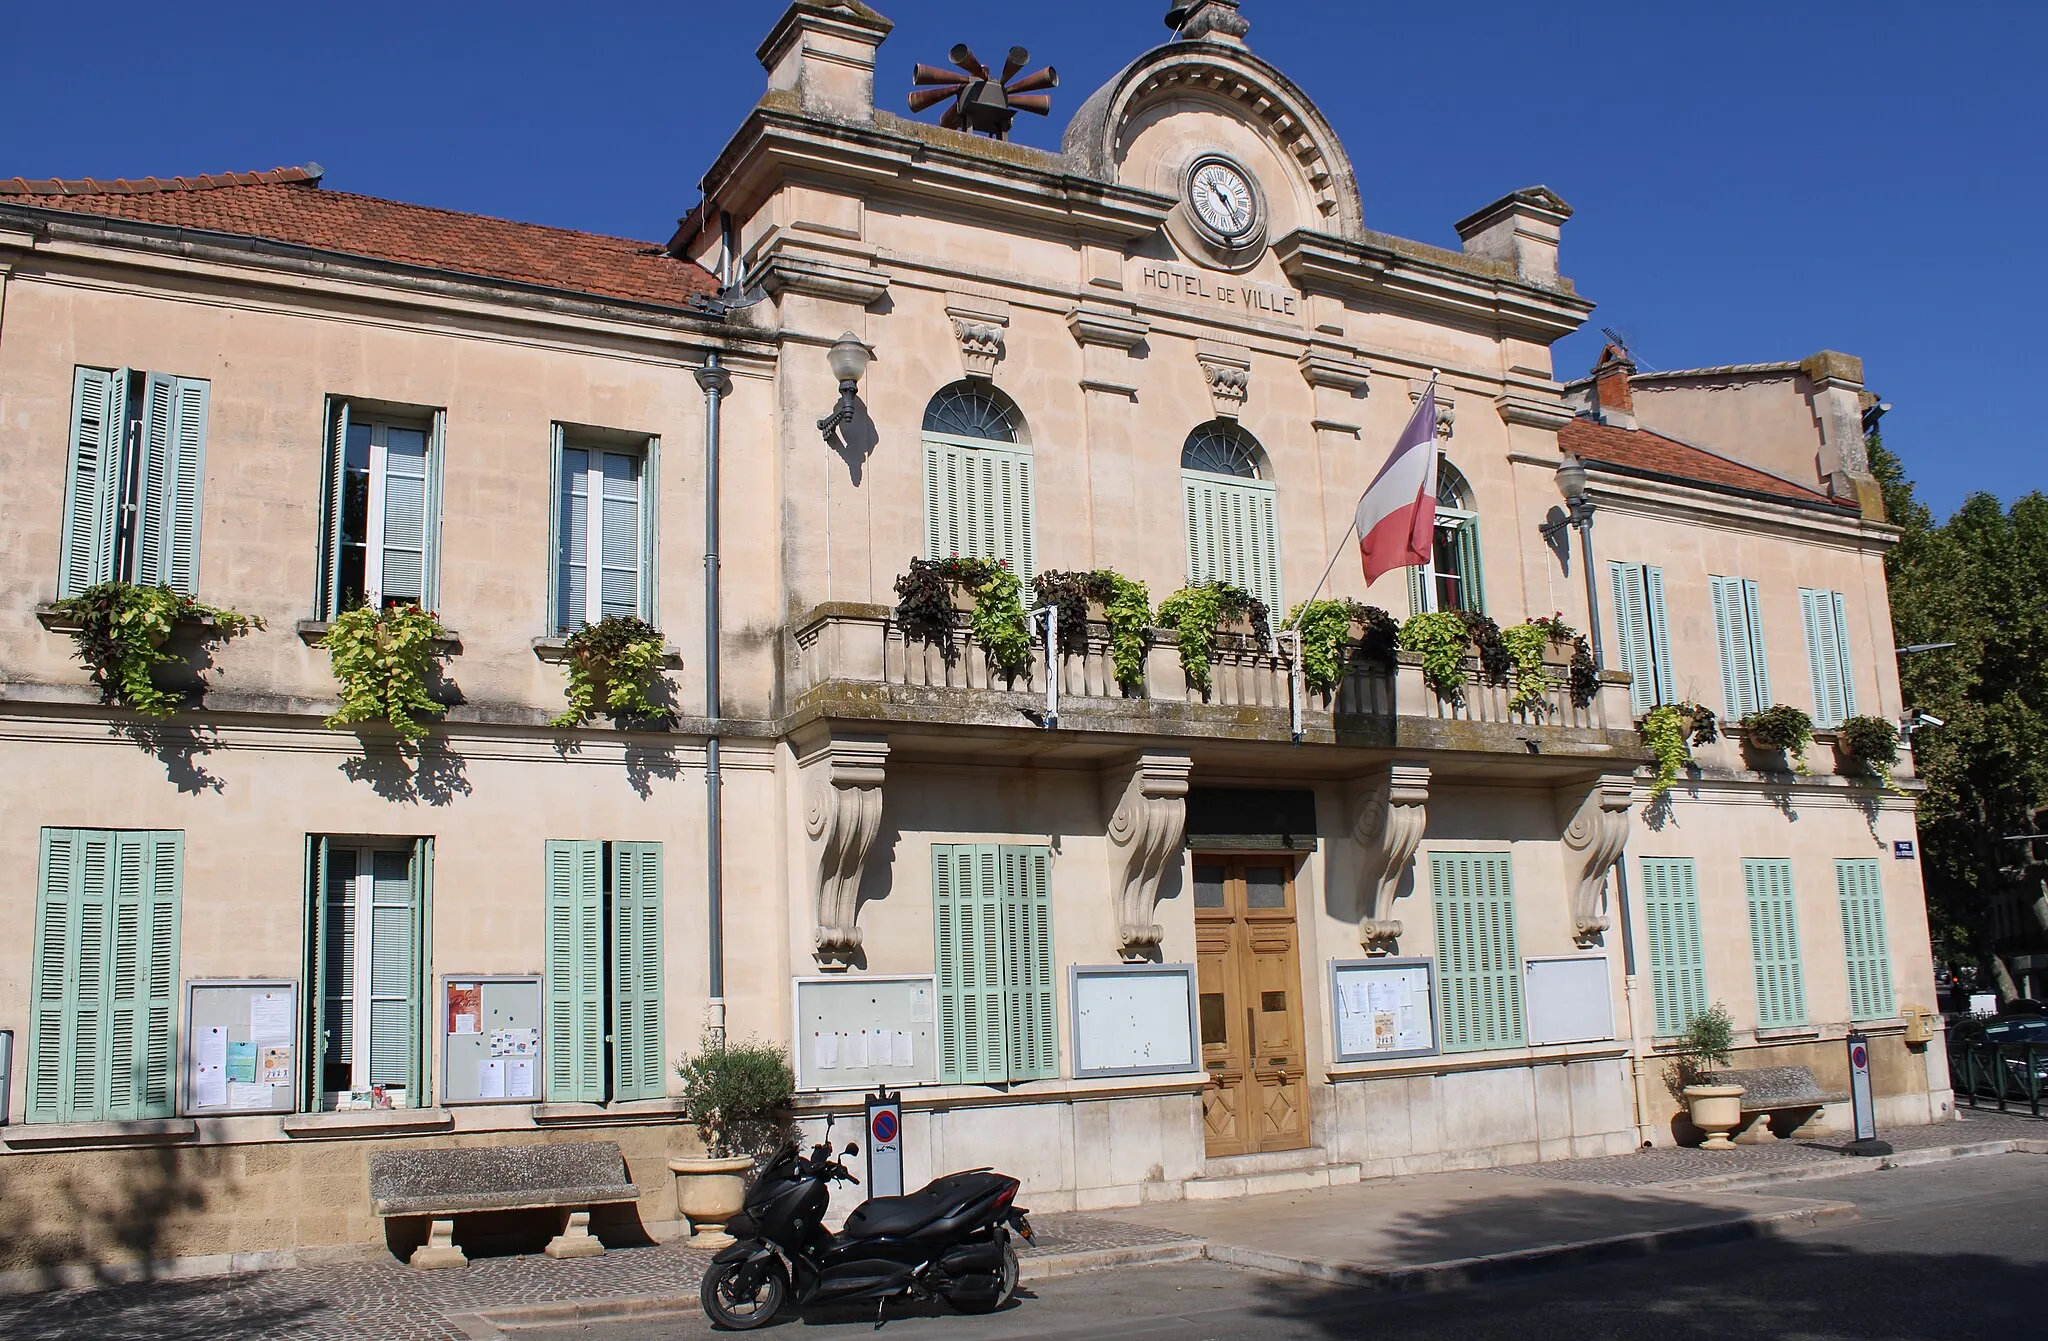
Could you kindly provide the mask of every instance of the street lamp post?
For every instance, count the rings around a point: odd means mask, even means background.
[[[1565,453],[1556,471],[1557,486],[1567,505],[1567,515],[1540,528],[1546,540],[1552,540],[1566,525],[1576,530],[1579,537],[1588,604],[1589,642],[1596,669],[1605,669],[1600,611],[1591,536],[1595,507],[1587,488],[1588,473],[1583,463],[1573,454]]]

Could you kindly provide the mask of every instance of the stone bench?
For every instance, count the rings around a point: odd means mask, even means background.
[[[1711,1071],[1702,1075],[1702,1083],[1744,1086],[1740,1107],[1747,1124],[1736,1139],[1754,1143],[1775,1140],[1780,1136],[1824,1134],[1826,1127],[1814,1125],[1825,1105],[1849,1102],[1848,1092],[1823,1092],[1809,1067],[1799,1065]],[[1783,1130],[1773,1131],[1774,1123]]]
[[[637,1201],[638,1190],[628,1177],[620,1147],[611,1141],[490,1147],[393,1149],[371,1155],[370,1186],[373,1213],[382,1218],[423,1217],[430,1221],[429,1239],[409,1259],[412,1266],[429,1269],[466,1266],[467,1258],[452,1240],[454,1216],[480,1212],[568,1209],[567,1225],[543,1250],[553,1258],[601,1256],[604,1246],[589,1233],[590,1210],[595,1206]]]

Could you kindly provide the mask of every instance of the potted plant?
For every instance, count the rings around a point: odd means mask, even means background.
[[[1061,655],[1074,656],[1086,654],[1089,622],[1102,621],[1107,627],[1113,671],[1119,686],[1127,697],[1142,697],[1144,686],[1144,662],[1150,639],[1147,631],[1152,617],[1147,586],[1110,569],[1086,571],[1051,571],[1039,573],[1032,582],[1036,606],[1056,606],[1058,613],[1058,632]]]
[[[899,598],[895,616],[908,638],[922,640],[939,649],[949,664],[959,655],[953,636],[956,612],[968,612],[970,633],[983,649],[991,670],[1011,682],[1028,671],[1034,649],[1021,597],[1021,583],[1005,562],[954,556],[940,560],[912,559],[908,572],[898,577],[894,587]]]
[[[1690,746],[1712,744],[1717,738],[1717,720],[1713,710],[1692,701],[1655,706],[1638,724],[1638,729],[1655,757],[1657,771],[1652,783],[1650,798],[1653,803],[1667,795],[1690,756]]]
[[[152,717],[168,717],[181,706],[187,696],[180,690],[157,685],[154,670],[189,660],[166,645],[183,629],[202,652],[215,643],[224,642],[265,626],[261,618],[206,605],[161,585],[149,586],[107,581],[54,604],[52,614],[76,623],[71,632],[78,659],[87,667],[104,703]]]
[[[707,1034],[697,1053],[678,1064],[684,1117],[694,1124],[706,1152],[704,1158],[671,1157],[667,1164],[677,1178],[678,1209],[694,1228],[691,1246],[716,1249],[734,1242],[723,1226],[743,1207],[747,1174],[780,1144],[788,1127],[788,1107],[796,1085],[784,1048],[756,1041],[729,1042]]]
[[[1885,790],[1895,790],[1891,770],[1898,757],[1899,731],[1893,723],[1883,718],[1859,715],[1846,718],[1838,729],[1836,737],[1836,764],[1838,774],[1855,777],[1874,777]]]
[[[1743,1085],[1716,1083],[1710,1069],[1730,1064],[1733,1042],[1733,1022],[1724,1006],[1719,1003],[1690,1017],[1681,1035],[1666,1080],[1677,1096],[1686,1104],[1692,1125],[1704,1134],[1703,1149],[1728,1150],[1735,1148],[1728,1135],[1742,1122],[1741,1099],[1745,1091]]]
[[[1287,615],[1285,627],[1300,631],[1304,683],[1310,692],[1327,696],[1334,691],[1358,660],[1390,665],[1394,658],[1399,625],[1385,611],[1353,600],[1328,598],[1297,604]]]
[[[1175,631],[1179,658],[1187,683],[1207,697],[1212,689],[1212,666],[1218,632],[1240,633],[1264,644],[1270,640],[1267,606],[1243,589],[1227,583],[1213,582],[1183,588],[1164,599],[1156,612],[1161,624]]]
[[[569,680],[565,692],[569,708],[549,721],[551,729],[574,729],[602,711],[616,720],[663,721],[669,712],[651,696],[660,684],[666,649],[663,633],[637,617],[611,615],[574,631],[563,646]]]
[[[1738,724],[1743,733],[1743,751],[1745,759],[1754,770],[1784,772],[1789,768],[1805,772],[1804,753],[1812,738],[1812,720],[1806,712],[1790,705],[1781,704],[1745,715]]]

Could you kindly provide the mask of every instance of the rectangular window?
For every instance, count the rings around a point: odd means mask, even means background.
[[[1049,875],[1051,855],[1047,846],[933,845],[935,952],[938,975],[941,1078],[948,1083],[1003,1083],[1059,1076]]]
[[[658,843],[548,841],[545,847],[546,988],[545,995],[547,1098],[557,1103],[662,1098],[666,1088],[663,1006],[662,846]]]
[[[1187,574],[1189,585],[1223,581],[1244,589],[1264,603],[1277,619],[1284,611],[1281,593],[1274,486],[1267,481],[1219,478],[1201,473],[1183,472],[1187,530]]]
[[[1035,573],[1033,527],[1032,455],[1028,449],[992,445],[969,439],[957,440],[929,433],[925,435],[927,557],[936,559],[958,556],[1002,561],[1027,585]]]
[[[1840,592],[1801,588],[1800,593],[1814,701],[1813,725],[1820,728],[1837,727],[1848,717],[1856,715],[1857,709],[1849,647],[1844,596]]]
[[[1651,969],[1656,1035],[1669,1036],[1681,1033],[1692,1018],[1708,1009],[1705,968],[1694,862],[1691,858],[1641,859]]]
[[[1609,564],[1622,669],[1631,673],[1632,710],[1638,718],[1660,705],[1675,702],[1661,566],[1613,562]]]
[[[438,604],[440,501],[445,412],[425,409],[389,411],[332,397],[327,406],[328,439],[323,488],[321,588],[317,607],[323,620],[360,605],[381,609],[404,604],[433,608]]]
[[[114,581],[167,586],[185,595],[196,595],[200,522],[210,389],[209,381],[124,369],[78,368],[74,369],[74,395],[59,580],[59,597],[71,597],[98,583]]]
[[[609,616],[628,616],[655,622],[654,440],[632,447],[582,436],[557,424],[554,431],[553,583],[550,594],[550,626],[557,635],[566,635]]]
[[[1795,896],[1789,859],[1748,859],[1743,864],[1750,922],[1759,1029],[1804,1025],[1807,1016]]]
[[[1509,854],[1501,853],[1438,853],[1431,856],[1431,887],[1435,913],[1444,1050],[1450,1052],[1519,1047],[1525,1042],[1522,967],[1519,954]]]
[[[309,1055],[318,1062],[307,1070],[308,1108],[332,1109],[380,1091],[391,1107],[427,1107],[425,1005],[430,948],[432,839],[368,841],[316,838],[309,841],[308,971]]]
[[[182,833],[175,831],[42,830],[27,1066],[27,1121],[32,1122],[89,1122],[167,1118],[174,1115],[174,1071]]]
[[[1715,576],[1710,579],[1723,676],[1726,720],[1732,723],[1753,712],[1774,705],[1767,670],[1758,588],[1756,582],[1744,578]]]
[[[1880,863],[1873,859],[1843,859],[1836,864],[1852,1021],[1890,1019],[1895,1013]]]
[[[1431,562],[1428,568],[1414,567],[1407,569],[1411,613],[1441,610],[1467,610],[1479,614],[1484,608],[1476,514],[1438,504]]]

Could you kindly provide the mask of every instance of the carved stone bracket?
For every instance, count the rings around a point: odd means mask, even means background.
[[[1604,774],[1583,794],[1571,789],[1557,792],[1557,807],[1561,829],[1561,842],[1576,941],[1583,947],[1596,944],[1611,925],[1607,910],[1607,874],[1621,856],[1628,833],[1629,811],[1633,801],[1633,778],[1627,773]]]
[[[1365,951],[1374,955],[1394,952],[1404,924],[1391,916],[1399,882],[1409,868],[1426,828],[1429,768],[1421,762],[1397,761],[1377,776],[1358,785],[1352,793],[1349,830],[1360,855],[1361,915],[1358,934]]]
[[[1167,866],[1178,854],[1185,834],[1187,797],[1193,764],[1187,753],[1145,753],[1124,767],[1104,771],[1101,785],[1110,816],[1107,827],[1114,875],[1113,889],[1120,955],[1127,961],[1144,960],[1162,941],[1163,929],[1155,920],[1159,886]]]
[[[861,947],[861,932],[857,924],[859,888],[864,864],[879,830],[889,744],[884,737],[841,736],[830,739],[799,761],[804,783],[805,824],[815,862],[815,956],[825,971],[846,970]]]
[[[1436,387],[1437,423],[1436,428],[1438,437],[1446,440],[1452,437],[1455,419],[1455,396],[1451,389],[1439,380]],[[1428,378],[1409,380],[1409,397],[1412,405],[1419,403],[1429,386]]]
[[[996,366],[1004,358],[1006,329],[1010,320],[1006,304],[991,305],[957,303],[948,303],[946,311],[960,349],[966,377],[985,379],[993,378]]]
[[[1215,412],[1220,417],[1236,419],[1248,401],[1251,365],[1249,357],[1240,353],[1203,349],[1197,355],[1211,394]]]

